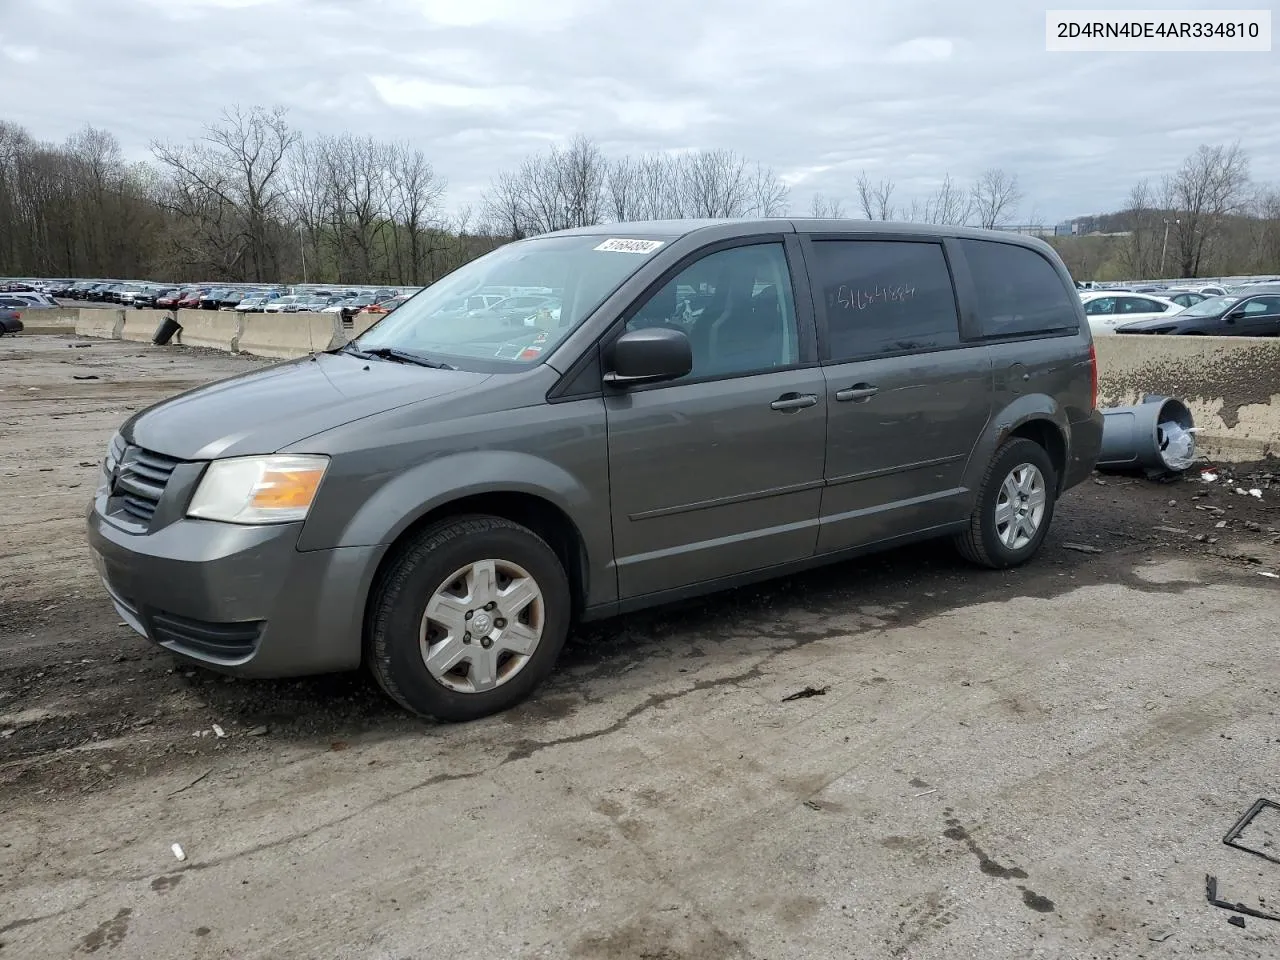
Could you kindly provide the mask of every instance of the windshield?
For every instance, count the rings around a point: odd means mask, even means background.
[[[568,335],[596,307],[666,242],[658,240],[622,240],[596,236],[552,236],[511,243],[463,266],[405,302],[354,342],[360,350],[388,347],[453,360],[499,361],[498,370],[510,364],[531,365]]]
[[[1241,298],[1233,296],[1217,296],[1204,300],[1185,309],[1178,314],[1178,318],[1189,317],[1197,317],[1214,316],[1223,312]]]

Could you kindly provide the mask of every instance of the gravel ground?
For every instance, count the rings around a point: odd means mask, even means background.
[[[507,714],[466,726],[438,726],[403,716],[360,674],[279,682],[235,681],[181,666],[120,623],[90,572],[82,521],[105,442],[130,411],[197,384],[253,368],[261,361],[187,349],[28,336],[0,343],[0,470],[7,507],[0,521],[0,957],[108,951],[114,956],[355,957],[638,957],[1277,956],[1280,925],[1251,917],[1241,930],[1204,900],[1204,873],[1220,875],[1224,896],[1255,904],[1280,897],[1280,867],[1222,846],[1221,835],[1272,784],[1280,671],[1274,660],[1280,565],[1280,466],[1215,467],[1217,481],[1096,477],[1064,497],[1042,557],[1017,572],[972,571],[941,545],[924,545],[577,631],[553,679],[533,700]]]

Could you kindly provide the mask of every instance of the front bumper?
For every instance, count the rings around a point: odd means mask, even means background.
[[[365,601],[380,554],[379,546],[307,551],[295,549],[302,523],[252,527],[188,519],[176,520],[149,534],[130,533],[104,515],[105,497],[98,496],[88,515],[88,540],[99,575],[119,615],[139,633],[185,659],[224,672],[253,677],[282,677],[353,669],[360,665]]]

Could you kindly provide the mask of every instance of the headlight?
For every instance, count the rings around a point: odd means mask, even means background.
[[[232,458],[210,462],[186,513],[190,517],[244,524],[267,524],[303,520],[307,514],[328,466],[328,456],[277,455],[275,456]]]

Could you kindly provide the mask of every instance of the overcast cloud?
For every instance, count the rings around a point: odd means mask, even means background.
[[[1280,181],[1280,58],[1274,53],[1164,54],[1049,54],[1044,51],[1044,5],[1017,0],[890,0],[345,0],[0,0],[0,117],[21,123],[38,137],[59,141],[87,122],[113,131],[131,157],[146,158],[152,138],[188,140],[226,104],[283,104],[295,126],[308,133],[346,131],[415,142],[449,181],[448,206],[476,202],[492,175],[549,144],[585,132],[610,153],[726,147],[774,167],[791,186],[791,211],[804,214],[815,191],[844,198],[851,213],[856,173],[895,180],[900,200],[928,193],[946,172],[964,182],[988,166],[1016,172],[1026,196],[1018,219],[1054,220],[1118,208],[1135,179],[1169,172],[1199,144],[1239,140],[1251,156],[1255,180]],[[1197,7],[1236,7],[1199,0]]]

